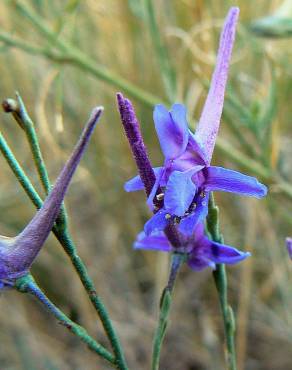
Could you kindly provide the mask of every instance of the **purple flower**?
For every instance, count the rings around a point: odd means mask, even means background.
[[[144,231],[139,234],[134,247],[140,249],[158,250],[184,254],[190,267],[195,270],[200,270],[211,265],[213,269],[217,263],[224,263],[231,264],[239,262],[250,255],[227,245],[213,242],[204,234],[204,221],[208,212],[209,191],[225,191],[259,198],[265,196],[267,192],[267,188],[252,177],[247,176],[235,171],[210,165],[221,118],[227,74],[235,35],[235,27],[239,12],[238,8],[232,8],[227,17],[221,37],[216,66],[207,99],[195,135],[188,128],[185,106],[178,104],[174,104],[169,112],[163,105],[157,105],[154,110],[154,123],[165,159],[162,167],[152,168],[141,134],[139,124],[130,101],[118,93],[118,104],[122,122],[128,139],[140,174],[125,184],[126,191],[135,191],[145,189],[148,198],[147,202],[155,215],[145,224]]]
[[[145,232],[141,232],[138,236],[134,246],[135,249],[142,249],[169,252],[184,253],[187,257],[187,264],[194,270],[199,271],[207,267],[215,268],[217,263],[234,264],[239,262],[250,256],[250,252],[242,252],[230,246],[214,242],[210,240],[205,236],[204,229],[204,225],[201,221],[197,225],[192,236],[185,239],[179,250],[173,247],[162,231],[157,231],[148,236],[146,236]]]
[[[52,190],[45,200],[42,207],[38,210],[34,217],[19,235],[13,238],[9,238],[2,236],[0,238],[0,287],[7,286],[13,286],[13,281],[18,278],[25,275],[29,270],[50,232],[58,215],[66,192],[72,177],[79,163],[88,143],[94,128],[103,110],[103,107],[96,107],[93,111],[90,118],[83,131],[80,138],[71,155],[60,174]]]
[[[207,216],[208,208],[208,192],[213,191],[222,191],[260,198],[266,195],[267,189],[264,185],[258,182],[256,178],[248,176],[232,170],[209,165],[211,160],[219,127],[223,107],[225,86],[226,86],[228,69],[235,35],[236,24],[239,12],[238,8],[231,8],[228,15],[221,35],[217,61],[210,88],[195,134],[189,130],[186,115],[186,108],[180,104],[174,104],[169,112],[163,105],[157,105],[154,110],[154,121],[161,148],[165,158],[164,165],[153,169],[156,177],[156,181],[148,198],[148,205],[157,212],[145,225],[144,230],[147,236],[156,231],[162,231],[171,223],[179,224],[178,230],[186,235],[191,235],[198,224]],[[144,189],[144,182],[139,175],[125,183],[125,189],[129,192]],[[163,198],[165,204],[159,210],[155,209],[156,201]],[[159,188],[163,190],[158,192]]]
[[[291,237],[287,237],[286,240],[286,245],[290,258],[291,260],[292,258],[292,239]]]

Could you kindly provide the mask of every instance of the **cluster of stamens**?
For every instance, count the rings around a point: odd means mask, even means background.
[[[169,213],[168,212],[165,216],[165,219],[169,220],[172,219],[174,225],[175,225],[179,224],[181,220],[187,217],[192,213],[194,212],[197,206],[196,199],[197,196],[204,198],[206,197],[206,193],[203,189],[198,195],[196,194],[191,204],[188,209],[183,216],[172,215]],[[156,199],[159,200],[163,200],[164,196],[164,193],[159,193],[161,194],[156,195]],[[206,206],[206,205],[203,201],[201,205]]]

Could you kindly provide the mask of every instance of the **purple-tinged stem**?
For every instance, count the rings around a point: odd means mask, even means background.
[[[14,265],[18,264],[24,270],[29,268],[48,236],[59,213],[60,208],[71,179],[76,169],[85,150],[95,126],[103,110],[103,107],[96,107],[93,111],[89,120],[85,127],[77,144],[75,147],[71,156],[65,165],[54,186],[44,202],[43,205],[23,231],[14,239],[13,247],[11,249],[10,257]]]

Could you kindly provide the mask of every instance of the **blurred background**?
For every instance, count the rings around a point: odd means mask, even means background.
[[[190,124],[194,129],[205,99],[214,64],[220,30],[230,5],[238,5],[241,11],[219,140],[212,163],[241,171],[254,176],[269,186],[269,196],[262,201],[216,193],[216,199],[221,211],[221,226],[227,243],[252,252],[252,257],[239,265],[227,268],[229,280],[229,296],[237,317],[237,349],[239,370],[287,370],[291,368],[292,350],[292,268],[285,246],[285,237],[292,234],[292,47],[292,1],[260,0],[256,1],[192,0],[83,0],[38,0],[16,1],[1,0],[0,5],[0,84],[1,100],[14,96],[15,89],[19,91],[35,124],[51,180],[55,179],[69,155],[92,108],[97,105],[104,105],[105,111],[71,185],[66,201],[72,236],[109,311],[119,334],[131,369],[149,369],[152,337],[157,319],[159,297],[167,279],[169,257],[161,253],[133,251],[131,244],[149,216],[143,192],[128,194],[123,191],[123,183],[137,172],[123,133],[116,107],[115,92],[121,91],[134,102],[153,164],[160,165],[162,157],[152,122],[153,104],[164,102],[169,108],[172,102],[183,102],[188,108]],[[0,370],[75,370],[108,369],[107,365],[60,325],[32,298],[14,291],[7,291],[0,294]],[[224,370],[223,328],[211,271],[193,272],[185,266],[178,280],[171,315],[171,321],[162,353],[161,370]],[[37,281],[53,301],[73,319],[83,325],[104,345],[108,344],[87,297],[66,256],[52,235],[31,270]],[[1,235],[15,236],[34,214],[35,209],[13,175],[4,158],[0,156],[0,219]],[[1,114],[1,131],[38,190],[43,194],[24,134],[9,114]]]

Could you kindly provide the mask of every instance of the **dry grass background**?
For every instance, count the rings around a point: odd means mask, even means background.
[[[105,105],[105,112],[70,188],[66,201],[70,219],[70,228],[79,250],[119,332],[131,369],[149,369],[151,342],[156,320],[159,296],[167,278],[168,256],[150,252],[133,252],[131,244],[148,216],[143,194],[128,194],[123,191],[123,184],[136,170],[121,128],[115,102],[116,89],[73,66],[55,63],[44,58],[0,45],[0,83],[1,99],[13,96],[15,89],[20,92],[36,124],[51,179],[55,178],[69,154],[92,107],[96,105]],[[230,75],[230,86],[246,109],[255,111],[265,104],[271,83],[271,70],[274,69],[278,109],[271,122],[271,141],[265,152],[248,127],[243,124],[239,112],[234,111],[223,119],[220,136],[243,153],[242,137],[252,144],[262,163],[292,182],[291,147],[292,143],[291,100],[292,96],[291,39],[280,40],[257,39],[247,30],[249,22],[274,11],[281,2],[271,0],[247,1],[160,0],[154,2],[162,36],[168,47],[177,76],[178,90],[176,100],[185,102],[193,119],[198,118],[206,93],[204,81],[210,79],[220,26],[229,6],[237,5],[241,7],[240,25]],[[266,200],[257,201],[224,194],[215,195],[221,210],[222,229],[227,243],[252,251],[253,257],[239,265],[228,268],[230,298],[237,316],[237,339],[239,370],[290,370],[292,357],[292,269],[284,245],[284,237],[292,233],[292,199],[281,192],[275,181],[270,181],[270,193]],[[150,36],[143,17],[142,2],[133,0],[79,1],[71,12],[65,10],[70,1],[26,0],[52,29],[60,31],[59,37],[67,38],[101,64],[149,92],[166,99]],[[75,370],[108,369],[106,365],[59,325],[30,297],[11,291],[0,294],[0,369],[7,370]],[[210,271],[195,273],[185,267],[177,284],[169,329],[162,356],[161,370],[224,370],[222,324],[216,295]],[[33,267],[33,273],[50,298],[71,317],[83,325],[104,344],[105,338],[80,284],[62,250],[54,238],[50,237]],[[16,235],[36,211],[13,176],[4,159],[0,156],[0,228],[3,235]],[[44,40],[26,19],[15,10],[14,2],[1,0],[0,5],[0,28],[31,43],[44,46]],[[1,113],[1,129],[17,156],[40,190],[28,147],[22,132],[10,117]],[[162,160],[153,127],[151,109],[133,98],[154,165]],[[226,153],[217,150],[214,163],[236,169],[244,169]]]

